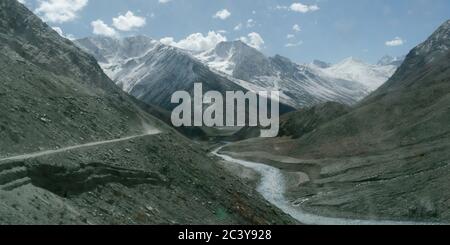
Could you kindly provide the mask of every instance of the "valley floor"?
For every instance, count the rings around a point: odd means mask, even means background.
[[[433,219],[425,216],[430,215],[431,210],[426,213],[410,213],[407,207],[407,214],[394,210],[381,210],[387,206],[399,201],[395,198],[389,203],[376,202],[381,200],[386,202],[386,193],[393,192],[388,186],[397,184],[395,180],[366,181],[362,180],[351,182],[349,176],[341,175],[337,177],[330,174],[328,180],[323,175],[325,166],[323,162],[311,160],[306,161],[286,156],[275,155],[265,152],[246,151],[242,148],[240,153],[226,149],[222,151],[223,146],[213,153],[227,162],[240,165],[259,174],[260,180],[252,180],[257,183],[256,188],[267,200],[303,224],[348,225],[392,225],[441,224],[443,220]],[[420,192],[416,190],[409,193],[403,193],[403,197],[396,197],[406,199]],[[403,180],[417,176],[405,174],[397,179]],[[422,205],[414,200],[404,200],[411,205]],[[433,171],[446,171],[447,165]],[[375,207],[367,212],[366,206]],[[405,209],[403,206],[391,208]],[[243,173],[241,168],[238,175]],[[348,210],[350,205],[353,210]],[[417,215],[422,215],[420,219]],[[426,175],[431,173],[422,173]],[[366,198],[364,201],[361,197]]]

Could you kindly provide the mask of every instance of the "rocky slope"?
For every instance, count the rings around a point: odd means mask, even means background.
[[[285,114],[280,117],[280,127],[278,137],[287,137],[298,138],[312,131],[334,119],[344,115],[350,111],[352,107],[334,102],[326,102],[328,103],[319,104],[309,108],[304,108],[297,111],[290,112]],[[260,128],[254,127],[244,127],[230,137],[225,138],[226,141],[233,142],[260,137]]]
[[[0,223],[5,224],[181,224],[248,224],[291,223],[291,219],[269,205],[252,189],[227,172],[199,146],[181,136],[163,123],[145,112],[134,99],[123,92],[104,74],[94,58],[60,36],[25,7],[14,0],[1,0],[0,5],[0,195]],[[173,154],[175,148],[178,154]]]
[[[324,124],[348,113],[351,109],[350,107],[345,105],[334,102],[326,102],[328,103],[318,105],[311,108],[307,108],[303,109],[283,115],[280,119],[280,137],[287,136],[294,138],[298,138],[318,128]]]
[[[0,108],[2,115],[0,122],[0,155],[23,153],[93,141],[118,137],[124,135],[142,133],[144,124],[154,124],[158,121],[150,118],[133,103],[131,99],[114,86],[98,65],[95,59],[83,52],[69,41],[59,37],[59,35],[33,15],[25,8],[10,1],[2,1],[0,24],[0,47],[2,51],[0,55],[1,77]]]
[[[235,152],[270,152],[275,155],[288,156],[299,159],[297,164],[291,164],[290,169],[299,169],[307,163],[317,166],[320,170],[309,183],[298,187],[292,194],[291,199],[301,203],[304,208],[310,211],[332,216],[435,221],[450,221],[449,203],[450,193],[446,187],[449,183],[450,121],[450,54],[450,21],[447,21],[427,40],[412,50],[392,78],[348,113],[326,123],[297,139],[283,138],[268,140],[256,139],[239,143],[225,150]]]

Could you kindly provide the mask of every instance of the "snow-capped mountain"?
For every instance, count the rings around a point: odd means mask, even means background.
[[[299,108],[329,101],[333,101],[351,105],[360,100],[388,79],[395,70],[395,66],[385,66],[369,65],[350,59],[333,66],[322,61],[304,65],[297,64],[282,56],[267,57],[259,51],[240,41],[224,42],[219,43],[214,49],[198,53],[194,53],[166,45],[145,36],[139,36],[120,39],[101,37],[86,38],[76,41],[78,45],[95,56],[107,75],[124,90],[142,101],[171,110],[174,105],[169,102],[173,92],[180,90],[192,91],[194,82],[202,82],[204,90],[229,91],[264,91],[270,89],[277,89],[281,91],[280,102],[291,107]]]
[[[78,45],[82,47],[94,55],[107,75],[119,85],[126,92],[131,93],[134,88],[148,71],[142,71],[139,67],[135,67],[135,64],[139,63],[139,59],[142,59],[151,52],[163,51],[164,48],[168,48],[156,41],[142,36],[123,39],[105,38],[101,37],[81,39],[77,41]]]
[[[397,67],[392,65],[369,65],[351,58],[345,60],[335,65],[320,61],[316,61],[311,64],[303,65],[297,64],[282,56],[267,57],[257,50],[240,41],[221,42],[213,49],[195,55],[195,57],[213,69],[240,80],[240,85],[249,89],[274,88],[280,89],[287,103],[296,107],[310,106],[325,101],[333,101],[348,104],[353,104],[363,98],[382,84],[394,73]]]
[[[85,38],[77,41],[78,45],[95,56],[106,73],[117,85],[130,94],[147,103],[159,106],[166,109],[172,109],[175,105],[170,102],[171,97],[174,92],[179,90],[188,91],[192,91],[194,83],[199,82],[203,83],[203,90],[227,91],[246,90],[224,76],[219,75],[211,70],[206,66],[186,52],[177,48],[165,45],[148,37],[141,36],[117,39],[102,37]]]
[[[331,77],[359,83],[366,87],[367,92],[372,92],[388,80],[394,73],[398,67],[398,66],[390,64],[386,65],[373,65],[365,63],[363,61],[350,57],[338,63],[327,68],[323,68],[315,69],[322,72],[327,76]]]

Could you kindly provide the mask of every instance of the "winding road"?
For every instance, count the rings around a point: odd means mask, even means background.
[[[120,142],[143,137],[154,135],[161,133],[158,129],[147,127],[145,129],[145,133],[138,135],[130,136],[116,139],[93,142],[72,146],[66,147],[59,149],[42,151],[14,156],[4,158],[0,159],[0,191],[11,191],[15,189],[28,184],[32,182],[28,175],[26,166],[24,165],[23,160],[49,155],[65,152],[78,149],[87,148],[102,145]]]
[[[131,136],[115,139],[102,141],[92,142],[89,143],[72,146],[61,148],[59,149],[43,151],[32,153],[20,155],[0,159],[0,165],[2,162],[13,161],[18,161],[30,159],[47,155],[55,154],[68,151],[73,150],[91,147],[101,145],[115,143],[130,140],[132,139],[141,138],[146,136],[159,134],[161,133],[159,130],[155,129],[148,129],[144,134]]]
[[[218,152],[225,146],[223,146],[212,152],[212,153],[227,162],[231,162],[252,169],[261,175],[261,179],[259,184],[257,190],[267,201],[274,205],[287,214],[288,214],[303,224],[310,225],[439,225],[434,223],[402,222],[395,221],[369,220],[350,219],[325,217],[308,213],[304,211],[299,207],[294,206],[285,198],[286,188],[285,179],[283,173],[277,168],[261,163],[254,162],[237,159],[220,153]]]

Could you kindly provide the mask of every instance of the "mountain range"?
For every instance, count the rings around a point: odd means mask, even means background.
[[[121,39],[96,36],[75,41],[81,48],[95,56],[105,73],[125,91],[143,101],[170,110],[173,106],[170,102],[170,95],[177,90],[191,91],[194,82],[203,82],[205,90],[228,91],[264,91],[268,89],[279,89],[281,93],[280,101],[286,106],[295,108],[308,107],[320,103],[331,101],[339,102],[350,105],[354,104],[366,96],[383,83],[393,74],[397,67],[391,64],[383,65],[370,65],[354,59],[349,59],[329,67],[323,67],[314,64],[300,65],[293,62],[287,58],[277,55],[273,57],[268,57],[259,51],[240,41],[221,42],[214,49],[201,52],[192,52],[165,45],[160,42],[144,36],[130,37]]]

